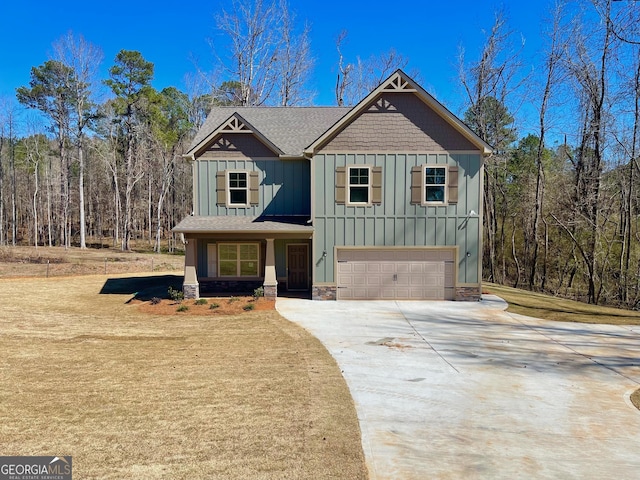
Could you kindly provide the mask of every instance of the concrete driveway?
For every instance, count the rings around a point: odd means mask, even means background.
[[[432,302],[314,302],[298,299],[277,299],[277,310],[286,318],[306,328],[323,343],[337,361],[351,390],[361,426],[363,447],[371,479],[482,478],[610,479],[640,477],[640,412],[631,405],[628,394],[640,386],[640,326],[622,327],[551,322],[505,313],[506,304],[496,296],[486,296],[478,303]]]

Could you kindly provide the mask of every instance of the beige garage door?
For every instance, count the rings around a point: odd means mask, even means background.
[[[337,296],[338,300],[375,299],[444,300],[454,298],[455,249],[450,249],[338,249],[337,254]]]

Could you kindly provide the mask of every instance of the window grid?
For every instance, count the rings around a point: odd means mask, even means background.
[[[246,172],[229,172],[228,177],[229,205],[248,205],[248,176]]]
[[[446,174],[446,168],[442,167],[425,167],[425,203],[445,203]]]
[[[349,167],[348,171],[349,173],[349,180],[348,184],[349,192],[349,203],[354,204],[368,204],[370,200],[369,198],[370,184],[370,169],[367,167]]]
[[[222,277],[255,277],[259,276],[259,244],[255,243],[244,243],[240,244],[220,244],[218,250],[219,259],[218,263],[219,267],[219,275]]]

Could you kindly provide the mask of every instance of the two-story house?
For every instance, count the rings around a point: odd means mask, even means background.
[[[274,297],[285,292],[307,292],[315,299],[480,299],[481,287],[483,161],[492,149],[455,116],[399,69],[354,107],[214,107],[185,156],[193,167],[193,212],[173,229],[185,236],[186,250],[183,290],[187,298],[195,298],[208,291],[251,291],[263,285],[266,296]]]

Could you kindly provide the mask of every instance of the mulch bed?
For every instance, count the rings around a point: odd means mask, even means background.
[[[172,300],[163,299],[158,303],[153,303],[150,301],[144,301],[134,300],[131,303],[136,305],[143,313],[162,315],[194,315],[203,316],[234,315],[256,311],[264,311],[275,310],[275,300],[261,298],[255,299],[251,296],[238,296],[236,297],[218,297],[206,298],[206,304],[196,304],[196,300],[184,300],[179,303]],[[218,307],[211,307],[216,304]]]

